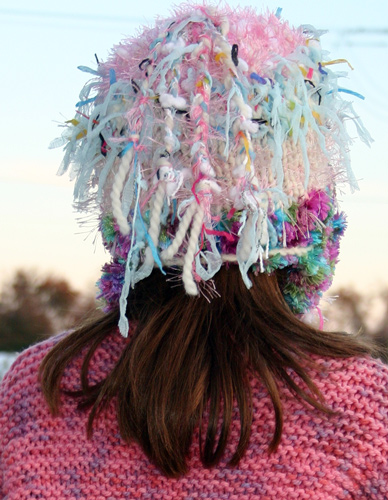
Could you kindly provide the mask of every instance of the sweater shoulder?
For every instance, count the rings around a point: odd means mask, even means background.
[[[21,428],[29,417],[32,408],[43,407],[43,397],[39,381],[39,368],[41,363],[45,356],[50,350],[63,336],[62,334],[29,347],[18,356],[4,377],[0,384],[0,449],[3,451],[6,445],[17,433],[17,429]]]
[[[368,357],[363,358],[333,359],[323,362],[324,371],[318,380],[317,385],[325,399],[327,406],[336,412],[338,425],[342,427],[342,431],[354,435],[361,436],[366,445],[380,450],[383,455],[386,465],[388,461],[388,366],[379,360]]]
[[[341,392],[353,388],[364,387],[364,394],[376,391],[387,394],[388,390],[388,366],[378,359],[374,359],[368,356],[365,357],[332,359],[323,359],[319,361],[319,365],[323,368],[322,377],[322,381],[330,386],[329,389],[335,387],[337,392]]]
[[[0,384],[0,401],[2,405],[9,395],[17,389],[18,384],[27,385],[31,384],[32,380],[36,381],[40,364],[46,355],[66,334],[62,333],[56,336],[52,337],[29,347],[20,353],[16,358],[7,372],[4,376]]]

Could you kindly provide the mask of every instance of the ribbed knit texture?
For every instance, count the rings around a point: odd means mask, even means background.
[[[231,454],[232,446],[228,448],[227,455],[218,467],[206,471],[200,463],[196,435],[191,449],[190,472],[183,478],[176,480],[164,478],[147,459],[137,444],[127,445],[120,438],[113,405],[95,426],[93,438],[88,441],[85,430],[87,415],[77,410],[75,400],[62,396],[61,416],[54,418],[50,415],[38,383],[38,366],[56,339],[51,339],[28,349],[21,354],[3,381],[0,390],[0,499],[86,499],[90,500],[121,499],[282,499],[388,499],[388,368],[372,359],[317,360],[328,369],[325,376],[313,375],[329,406],[339,412],[338,416],[329,418],[297,401],[281,386],[284,404],[285,425],[281,444],[277,452],[269,457],[266,450],[273,431],[274,417],[270,401],[259,381],[252,381],[254,417],[250,447],[237,468],[224,465]],[[91,368],[91,382],[99,380],[109,371],[126,341],[116,334],[104,343],[94,357]],[[71,388],[79,387],[79,359],[66,372],[64,386]],[[238,436],[238,412],[231,439]]]

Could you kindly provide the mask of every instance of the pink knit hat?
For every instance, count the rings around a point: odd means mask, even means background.
[[[344,215],[338,212],[335,194],[336,184],[347,182],[354,189],[358,186],[351,171],[348,151],[351,141],[344,123],[353,121],[362,140],[368,143],[370,138],[349,102],[342,99],[341,94],[358,94],[339,86],[338,80],[343,73],[334,73],[332,65],[347,62],[343,60],[330,61],[321,49],[319,38],[322,33],[309,25],[296,29],[280,19],[280,13],[259,15],[252,9],[183,5],[170,18],[159,20],[153,28],[146,28],[139,37],[125,40],[115,47],[106,62],[98,62],[97,70],[80,67],[94,76],[81,92],[75,118],[67,122],[64,134],[54,145],[65,144],[65,157],[59,173],[63,174],[72,164],[71,177],[76,179],[74,195],[77,210],[94,215],[113,259],[104,266],[99,285],[107,310],[121,306],[120,330],[125,336],[129,328],[125,314],[129,290],[158,267],[164,275],[171,266],[178,269],[188,295],[198,295],[223,265],[238,264],[247,287],[251,286],[247,271],[272,273],[275,269],[287,268],[287,278],[280,284],[286,301],[296,314],[302,314],[317,307],[321,295],[330,285],[338,255],[338,243],[345,226]]]

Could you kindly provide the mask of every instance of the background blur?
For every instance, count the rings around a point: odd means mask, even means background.
[[[36,276],[46,276],[55,281],[66,280],[70,289],[93,294],[94,282],[98,279],[101,265],[108,259],[95,235],[77,225],[72,208],[72,186],[67,176],[61,178],[54,176],[63,156],[61,150],[48,150],[49,142],[61,134],[58,124],[73,117],[78,94],[89,76],[76,69],[79,64],[96,68],[95,52],[100,60],[106,59],[110,47],[126,35],[134,34],[139,26],[149,24],[158,14],[167,15],[172,4],[164,0],[121,1],[99,2],[89,0],[45,1],[15,0],[1,3],[0,12],[1,89],[0,104],[0,227],[1,233],[0,286],[3,290],[2,301],[16,278],[16,270],[27,270],[39,285]],[[388,1],[330,0],[318,2],[268,0],[265,4],[255,4],[259,11],[267,5],[272,11],[282,6],[282,16],[294,25],[311,24],[317,28],[330,30],[322,39],[322,46],[330,51],[332,58],[346,58],[354,67],[343,86],[365,95],[365,102],[349,95],[375,141],[371,150],[357,140],[352,151],[353,169],[360,182],[361,191],[352,195],[341,193],[342,207],[348,214],[349,226],[343,245],[333,288],[358,294],[366,312],[376,324],[384,317],[384,291],[388,286],[388,276],[385,265],[388,242],[388,113],[386,85],[388,75]],[[347,70],[347,66],[342,64],[334,69]],[[237,5],[237,1],[229,0],[230,5]],[[240,5],[253,3],[241,0]]]

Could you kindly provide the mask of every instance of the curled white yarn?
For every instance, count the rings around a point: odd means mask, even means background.
[[[302,256],[306,254],[313,249],[313,246],[309,246],[305,247],[300,247],[280,248],[276,248],[268,251],[268,256],[272,256],[278,254],[284,256],[289,255]],[[170,258],[170,257],[163,260],[164,264],[172,266],[183,266],[184,262],[183,259],[177,258]],[[233,263],[238,261],[236,254],[221,254],[222,262],[228,262]]]
[[[191,228],[190,237],[188,243],[186,254],[184,258],[183,267],[182,280],[186,291],[188,295],[192,295],[194,296],[199,294],[197,286],[193,278],[192,269],[193,264],[194,260],[194,256],[198,245],[198,239],[201,232],[203,221],[204,215],[204,211],[202,207],[198,206],[197,210],[194,216],[193,224]]]
[[[275,248],[266,252],[266,258],[275,255],[279,254],[283,256],[292,255],[299,256],[297,257],[303,256],[313,249],[313,246],[308,246],[306,247],[299,247],[279,248]],[[222,262],[237,262],[237,256],[234,254],[222,254]]]
[[[121,200],[121,196],[124,186],[125,181],[131,165],[133,157],[133,149],[130,149],[123,157],[119,166],[113,182],[111,194],[112,212],[117,224],[118,224],[121,235],[128,235],[130,231],[130,227],[127,219],[124,215],[122,211]]]
[[[173,150],[175,143],[174,135],[173,132],[173,128],[174,124],[172,116],[171,111],[168,107],[166,110],[165,108],[165,128],[166,134],[164,138],[164,143],[166,151],[171,154]]]
[[[155,247],[157,246],[160,230],[161,214],[163,207],[165,195],[165,182],[160,182],[154,196],[153,204],[151,212],[150,223],[148,233]],[[148,246],[145,252],[145,265],[151,264],[154,259],[151,248]]]
[[[160,94],[159,100],[163,108],[169,108],[174,107],[179,110],[184,110],[187,108],[187,104],[186,100],[182,97],[178,96],[174,97],[174,96],[170,94],[165,93],[161,95]]]
[[[179,249],[186,235],[189,226],[193,218],[195,212],[197,208],[197,203],[193,202],[187,209],[180,223],[174,239],[168,248],[167,248],[161,252],[161,258],[163,261],[168,260],[173,258],[173,257]]]
[[[313,246],[309,246],[305,247],[293,247],[277,248],[273,249],[268,252],[268,255],[271,256],[278,254],[282,255],[283,256],[291,255],[300,256],[306,255],[307,253],[313,249]]]

